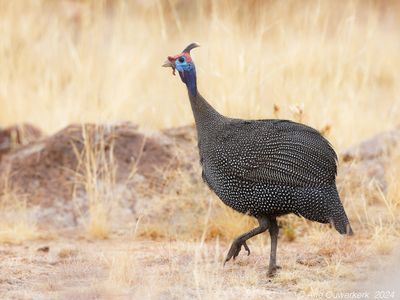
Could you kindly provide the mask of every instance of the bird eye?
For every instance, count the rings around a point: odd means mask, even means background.
[[[183,63],[185,61],[184,57],[181,57],[177,60],[181,63]]]

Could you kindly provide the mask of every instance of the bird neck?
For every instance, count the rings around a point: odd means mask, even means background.
[[[197,88],[197,81],[196,70],[194,65],[193,64],[189,70],[187,70],[179,72],[181,79],[186,85],[189,93],[189,95],[195,95],[198,93]]]
[[[191,105],[195,121],[199,139],[204,140],[208,138],[212,132],[215,132],[219,125],[223,124],[224,117],[215,110],[200,94],[197,89],[197,85],[196,70],[193,64],[193,68],[188,71],[180,72],[179,74],[183,82],[186,84]]]
[[[189,97],[194,117],[199,139],[204,140],[208,137],[214,132],[216,133],[219,126],[223,124],[223,120],[225,117],[218,113],[200,94],[197,90],[195,94],[191,93],[188,86]]]

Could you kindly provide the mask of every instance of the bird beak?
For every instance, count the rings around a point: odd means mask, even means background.
[[[173,70],[173,75],[175,75],[175,62],[172,58],[168,57],[168,59],[163,63],[162,67],[171,67]]]
[[[167,60],[163,63],[162,67],[170,67],[174,68],[175,67],[173,63],[169,60]]]

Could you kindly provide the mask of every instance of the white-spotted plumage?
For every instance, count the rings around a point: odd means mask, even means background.
[[[317,130],[305,125],[286,120],[245,120],[229,118],[218,113],[197,91],[196,70],[189,51],[199,45],[192,42],[180,55],[170,56],[164,65],[178,70],[181,80],[187,85],[190,102],[195,120],[198,137],[198,143],[203,179],[225,204],[242,213],[246,213],[258,219],[259,226],[235,239],[227,255],[225,262],[238,255],[243,246],[250,255],[250,250],[246,243],[249,238],[268,230],[271,237],[271,252],[268,274],[272,274],[277,270],[276,260],[277,238],[279,229],[275,218],[285,214],[293,213],[314,221],[333,224],[338,232],[352,234],[351,228],[336,188],[337,156],[330,144]]]

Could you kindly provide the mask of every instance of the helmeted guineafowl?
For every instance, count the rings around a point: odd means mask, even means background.
[[[286,120],[244,120],[225,117],[217,112],[198,92],[196,81],[196,69],[190,54],[190,50],[200,45],[193,43],[184,49],[182,53],[175,56],[169,56],[163,66],[173,68],[173,74],[177,70],[182,81],[186,84],[195,120],[198,137],[198,142],[203,179],[225,204],[242,213],[246,213],[258,219],[259,227],[241,235],[234,240],[224,262],[236,258],[242,247],[250,254],[250,250],[246,243],[249,238],[269,230],[271,241],[271,250],[268,274],[272,275],[277,270],[276,259],[277,239],[279,230],[276,218],[284,214],[293,213],[313,221],[332,224],[340,234],[352,234],[352,230],[337,191],[335,180],[337,171],[337,157],[329,142],[316,130],[306,125]]]

